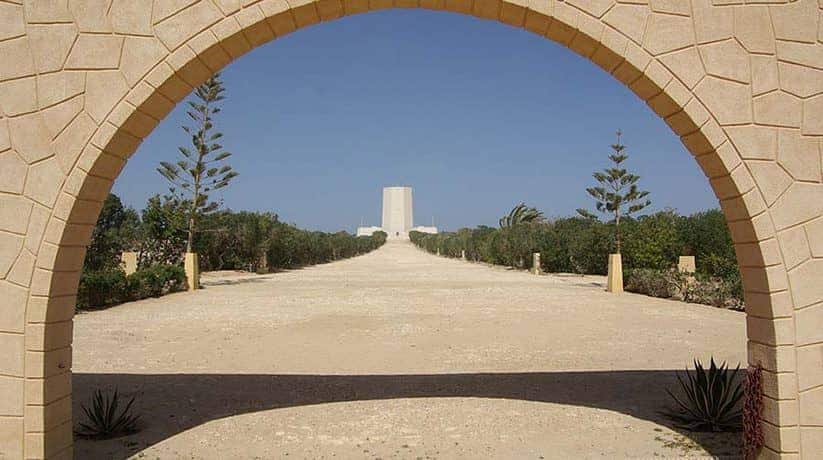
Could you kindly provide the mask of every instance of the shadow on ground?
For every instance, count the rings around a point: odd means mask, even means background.
[[[78,440],[78,451],[83,450],[83,443],[106,442],[105,450],[115,454],[110,458],[126,458],[141,450],[189,429],[213,420],[247,413],[281,408],[339,402],[408,398],[501,398],[572,405],[611,410],[675,429],[669,420],[658,412],[670,402],[664,388],[676,385],[675,371],[665,370],[612,371],[395,375],[159,374],[73,374],[74,414],[81,414],[80,403],[88,400],[95,388],[117,388],[127,395],[137,395],[137,406],[142,415],[143,430],[136,435],[108,441]],[[715,457],[734,456],[737,452],[737,434],[722,434],[694,433],[677,430],[681,436],[676,440],[660,440],[678,445],[667,447],[678,448],[685,444],[698,445]]]
[[[201,280],[201,288],[207,289],[208,287],[217,286],[228,286],[251,283],[259,283],[268,280],[268,278],[258,277],[247,277],[243,278],[224,279],[212,280]]]

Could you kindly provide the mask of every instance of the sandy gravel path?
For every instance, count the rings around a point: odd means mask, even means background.
[[[75,414],[94,387],[116,387],[129,394],[137,394],[144,427],[139,434],[108,441],[78,441],[76,458],[412,458],[676,458],[735,454],[736,436],[710,436],[676,432],[656,413],[666,401],[665,386],[673,384],[673,370],[681,369],[695,357],[745,362],[745,316],[741,313],[630,294],[611,295],[602,291],[598,278],[541,276],[431,256],[406,243],[391,243],[375,252],[349,260],[273,275],[208,274],[204,290],[126,304],[103,311],[80,314],[75,318],[74,361]]]

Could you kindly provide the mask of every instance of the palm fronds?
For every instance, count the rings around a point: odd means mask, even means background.
[[[499,219],[499,224],[500,228],[504,228],[513,227],[517,225],[526,223],[537,222],[543,219],[543,213],[534,208],[526,206],[525,203],[521,202],[516,206],[505,216]]]

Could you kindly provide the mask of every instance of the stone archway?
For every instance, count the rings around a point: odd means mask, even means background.
[[[0,3],[0,159],[0,455],[11,458],[70,458],[72,453],[71,390],[71,344],[75,294],[87,243],[103,200],[127,159],[156,124],[196,85],[250,49],[305,26],[351,14],[390,7],[429,8],[469,14],[527,29],[564,45],[592,61],[629,87],[672,127],[702,168],[723,208],[733,235],[745,286],[750,363],[761,363],[765,369],[764,458],[812,458],[823,450],[823,258],[823,188],[821,173],[823,126],[823,5],[816,0],[771,0],[748,6],[744,0],[535,0],[91,0],[12,0]]]

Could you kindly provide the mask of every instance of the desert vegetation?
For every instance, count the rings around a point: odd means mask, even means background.
[[[733,308],[742,307],[742,286],[731,238],[721,210],[710,210],[685,216],[670,209],[651,214],[621,219],[619,226],[622,237],[622,253],[627,290],[649,295]],[[532,252],[541,252],[541,270],[553,273],[606,274],[608,257],[616,248],[615,222],[603,222],[593,218],[580,216],[540,220],[498,228],[482,226],[434,235],[412,232],[411,240],[426,251],[450,257],[460,257],[463,250],[469,260],[522,269],[532,268]],[[674,269],[680,255],[695,255],[697,271],[693,277],[679,273]]]
[[[194,239],[200,219],[220,208],[220,202],[211,200],[210,194],[226,187],[238,174],[226,161],[232,154],[226,151],[219,142],[224,134],[215,130],[214,117],[220,113],[219,103],[225,98],[225,89],[218,73],[196,88],[187,103],[189,108],[186,112],[192,124],[181,128],[190,138],[190,146],[178,147],[179,159],[176,163],[161,161],[157,171],[170,183],[169,191],[182,202],[186,204],[187,229],[186,252],[192,252]]]
[[[140,415],[135,414],[132,409],[135,400],[134,396],[127,400],[120,395],[119,390],[115,388],[113,392],[101,389],[96,389],[88,404],[81,404],[83,419],[79,424],[76,432],[78,436],[93,439],[108,439],[130,434],[137,432],[140,419]]]
[[[149,297],[155,297],[184,289],[187,283],[181,261],[188,245],[190,204],[174,196],[153,196],[140,213],[124,206],[119,198],[113,194],[105,201],[87,253],[78,292],[78,309],[98,308]],[[356,237],[346,232],[330,233],[304,230],[283,222],[274,213],[221,210],[200,216],[191,248],[200,254],[200,270],[243,270],[265,272],[296,268],[347,258],[374,250],[385,242],[386,234],[381,232],[367,237]],[[121,254],[125,251],[137,252],[138,270],[126,276],[121,265]]]
[[[640,176],[628,171],[625,166],[628,155],[618,129],[616,142],[610,146],[609,166],[592,174],[597,184],[584,190],[594,200],[596,212],[606,217],[602,222],[594,212],[580,208],[575,217],[546,219],[543,212],[521,202],[499,220],[499,228],[481,226],[433,235],[416,232],[410,234],[411,240],[426,251],[450,257],[465,257],[470,260],[522,269],[532,269],[532,253],[540,252],[541,271],[603,275],[607,273],[609,254],[621,254],[626,290],[652,296],[738,309],[743,307],[742,283],[731,238],[722,212],[716,209],[684,216],[671,209],[644,215],[637,215],[650,205],[649,192],[639,189]],[[696,273],[683,273],[676,269],[679,256],[696,256]]]
[[[595,202],[595,207],[598,212],[611,217],[614,227],[615,253],[621,254],[621,218],[630,216],[639,212],[650,205],[651,201],[647,199],[649,192],[640,190],[638,186],[639,176],[628,171],[623,164],[628,158],[626,151],[626,146],[621,143],[622,133],[619,129],[616,133],[616,142],[610,146],[612,151],[608,156],[610,166],[602,170],[593,173],[593,177],[599,185],[587,188],[586,191]],[[595,219],[596,215],[585,209],[581,208],[576,211],[583,217]]]
[[[709,367],[705,368],[699,360],[694,359],[694,371],[687,370],[682,377],[678,373],[679,391],[666,390],[676,406],[663,412],[675,421],[677,427],[693,431],[739,431],[742,426],[742,405],[744,389],[739,380],[739,366],[732,371],[724,362],[719,365],[711,358]]]

